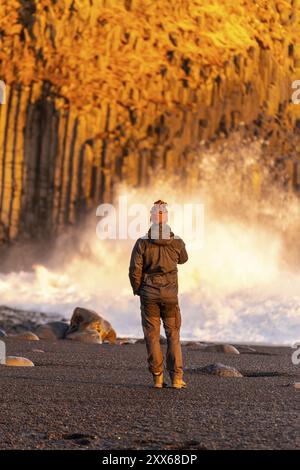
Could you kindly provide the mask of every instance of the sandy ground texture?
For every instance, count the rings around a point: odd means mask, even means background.
[[[7,354],[22,355],[35,362],[35,367],[23,368],[0,366],[1,402],[0,425],[0,449],[198,449],[300,449],[300,390],[295,389],[292,384],[300,379],[300,366],[294,366],[291,360],[292,348],[256,347],[256,353],[245,352],[238,355],[204,352],[193,344],[183,346],[185,365],[185,378],[189,387],[185,390],[174,390],[170,388],[159,390],[151,388],[151,377],[146,367],[145,344],[111,345],[88,345],[69,341],[45,342],[32,342],[6,338]],[[244,374],[243,378],[227,378],[201,375],[193,370],[216,361],[235,367]]]

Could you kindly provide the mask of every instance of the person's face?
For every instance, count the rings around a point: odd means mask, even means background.
[[[150,219],[152,223],[157,224],[162,224],[167,222],[168,220],[168,213],[166,212],[158,212],[160,213],[155,213],[151,214],[151,219]]]

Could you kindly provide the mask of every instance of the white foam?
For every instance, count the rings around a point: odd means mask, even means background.
[[[300,340],[300,267],[286,262],[287,252],[292,248],[299,252],[298,241],[300,210],[298,199],[271,187],[266,190],[260,201],[241,184],[241,180],[249,178],[250,170],[261,157],[256,148],[238,146],[239,157],[244,163],[243,167],[238,166],[233,152],[232,165],[220,169],[220,155],[210,155],[202,160],[202,186],[187,190],[180,186],[180,180],[166,182],[163,178],[150,189],[143,190],[120,188],[120,194],[127,194],[132,202],[146,203],[150,209],[154,200],[161,198],[173,203],[195,202],[204,204],[205,213],[204,242],[202,247],[191,250],[189,262],[179,268],[180,301],[182,316],[182,338],[216,341],[254,342],[276,344],[290,344]],[[111,322],[119,334],[133,337],[142,335],[140,320],[139,299],[132,296],[128,278],[128,270],[130,254],[134,241],[101,241],[97,239],[95,231],[98,220],[95,215],[90,222],[90,228],[79,232],[80,246],[70,252],[71,240],[67,237],[59,237],[57,248],[52,254],[48,264],[34,267],[32,271],[0,274],[0,295],[1,303],[9,306],[60,314],[69,318],[77,305],[85,306],[96,310]],[[62,253],[68,249],[69,254],[67,262],[62,263]]]

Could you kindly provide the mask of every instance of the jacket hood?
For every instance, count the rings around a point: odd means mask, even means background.
[[[147,237],[150,241],[151,243],[159,245],[166,245],[172,242],[174,238],[174,234],[171,230],[170,226],[167,224],[152,224],[148,232]]]

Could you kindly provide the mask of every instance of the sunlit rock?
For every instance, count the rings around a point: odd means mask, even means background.
[[[34,365],[34,363],[30,360],[26,358],[22,357],[12,356],[7,356],[6,359],[6,366],[25,367],[33,367]]]
[[[69,335],[76,333],[82,333],[88,330],[87,338],[91,333],[89,332],[94,331],[98,333],[102,342],[104,341],[108,341],[112,343],[116,343],[116,333],[109,322],[103,318],[98,314],[95,311],[79,307],[74,310],[71,320],[70,326],[66,336],[67,339],[71,339]]]
[[[26,331],[19,333],[15,335],[10,336],[15,339],[21,340],[32,341],[39,341],[39,337],[37,335],[30,331]]]
[[[1,0],[0,17],[0,78],[6,83],[7,99],[0,115],[1,140],[0,168],[8,161],[12,170],[3,172],[3,208],[0,215],[0,243],[14,239],[21,230],[36,232],[37,226],[48,230],[64,224],[74,224],[84,207],[89,208],[99,203],[99,192],[90,190],[101,175],[101,196],[107,201],[115,181],[121,179],[130,184],[143,186],[152,174],[152,155],[155,154],[155,166],[166,168],[167,173],[181,172],[188,167],[189,183],[198,184],[199,152],[192,149],[202,141],[218,140],[243,124],[248,136],[268,141],[263,154],[286,156],[295,153],[299,121],[299,108],[290,103],[292,81],[297,78],[300,61],[297,39],[300,33],[298,2],[280,0],[273,2],[246,0],[236,4],[222,0],[213,2],[209,0],[181,2],[179,16],[176,8],[171,8],[167,0],[160,0],[158,22],[156,2],[101,2],[81,0],[75,8],[61,7],[61,1],[45,2]],[[260,181],[265,175],[264,168],[249,167],[248,174],[254,190],[259,192]],[[282,162],[291,180],[298,184],[297,167],[289,160]],[[41,136],[56,145],[42,144],[42,164],[40,164]],[[16,155],[6,142],[17,142],[20,147]],[[32,137],[21,140],[23,133]],[[25,3],[35,6],[27,9]]]

